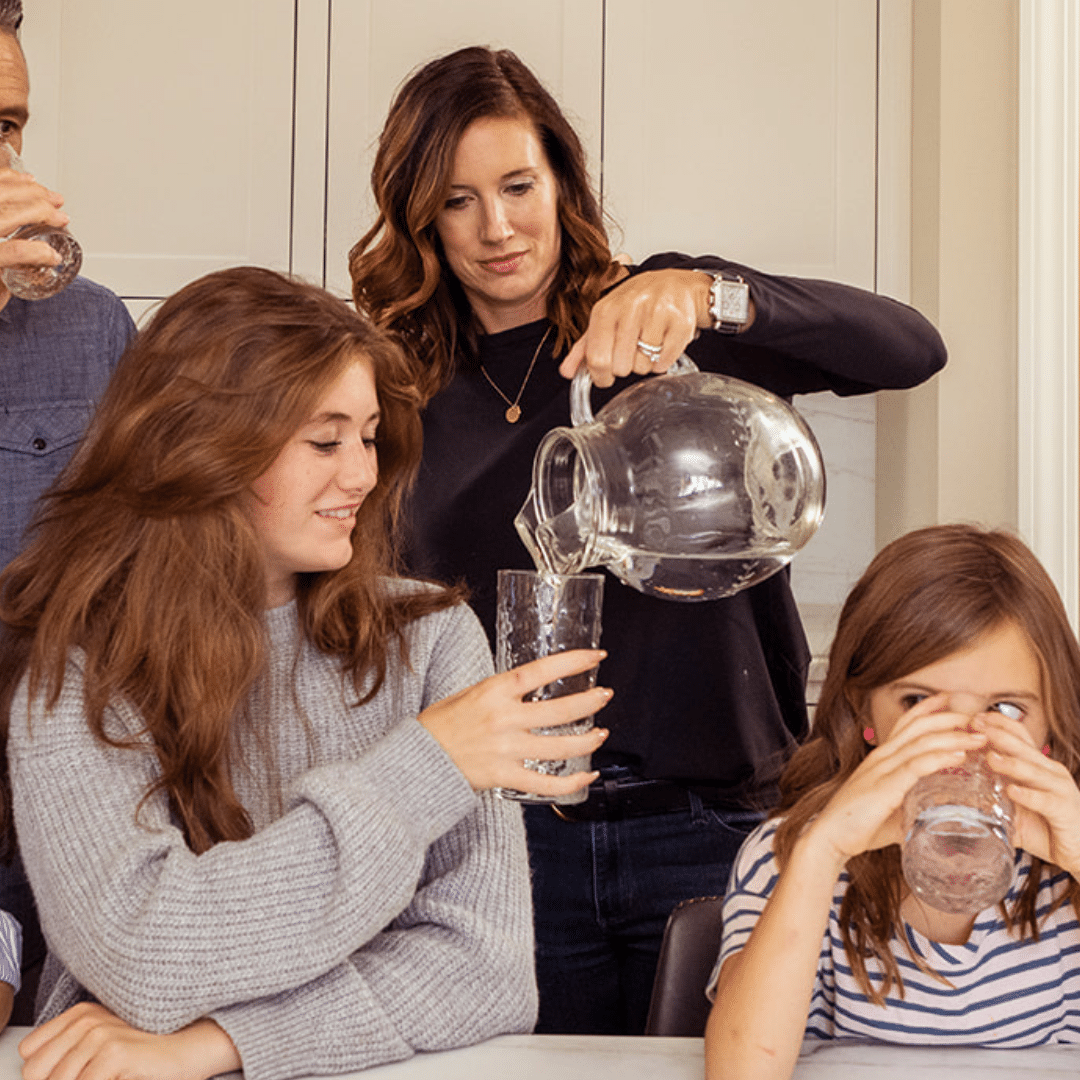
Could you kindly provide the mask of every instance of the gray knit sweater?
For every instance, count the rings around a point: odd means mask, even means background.
[[[14,701],[9,749],[18,838],[50,948],[42,1021],[89,995],[143,1030],[167,1033],[208,1014],[226,1030],[238,1048],[248,1080],[341,1072],[533,1028],[536,1005],[528,869],[519,809],[488,794],[478,795],[416,717],[423,708],[489,675],[492,663],[484,634],[469,609],[459,606],[416,621],[409,629],[410,667],[402,665],[392,647],[384,688],[361,709],[337,662],[300,640],[295,603],[267,612],[272,670],[251,701],[264,746],[239,729],[244,756],[233,782],[257,830],[247,841],[219,843],[201,856],[191,853],[161,796],[136,809],[158,769],[152,752],[106,747],[90,734],[83,711],[81,657],[73,652],[60,699],[50,712],[39,698],[28,707],[24,684]],[[117,702],[106,716],[109,733],[137,734],[141,719],[125,702]],[[268,778],[267,747],[276,758],[277,786]]]

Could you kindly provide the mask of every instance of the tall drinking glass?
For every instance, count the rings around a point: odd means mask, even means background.
[[[921,778],[908,792],[903,806],[905,838],[902,847],[902,870],[912,892],[934,909],[952,913],[977,913],[995,904],[1005,896],[1014,878],[1013,828],[1015,807],[1004,791],[1006,781],[989,769],[985,750],[969,752],[963,764]]]
[[[559,574],[520,570],[499,570],[498,575],[496,668],[502,672],[553,653],[582,648],[597,648],[600,640],[603,574]],[[536,689],[526,700],[543,700],[580,692],[595,686],[597,668],[589,671],[560,679]],[[539,773],[562,776],[589,770],[589,756],[562,760],[525,760],[526,767]],[[564,796],[542,796],[500,787],[496,791],[502,797],[530,803],[571,804],[586,801],[587,789]],[[591,715],[568,724],[534,729],[534,733],[544,735],[580,734],[594,727]]]
[[[34,300],[48,298],[62,291],[78,274],[82,261],[81,247],[72,235],[65,230],[42,223],[30,223],[17,228],[2,240],[31,240],[45,242],[61,256],[61,263],[51,266],[16,265],[0,269],[0,280],[11,294],[24,300]],[[7,143],[0,140],[0,168],[8,168],[20,173],[26,171],[14,149]]]

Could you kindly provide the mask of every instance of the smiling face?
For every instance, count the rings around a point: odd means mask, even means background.
[[[475,314],[486,331],[492,333],[542,318],[546,313],[547,295],[561,255],[561,230],[558,218],[558,184],[531,122],[520,118],[488,117],[474,121],[464,132],[454,155],[449,192],[434,222],[450,267],[460,282]]]
[[[1039,658],[1026,635],[1014,622],[1005,622],[985,633],[970,648],[950,655],[869,693],[869,713],[877,744],[884,742],[901,716],[919,701],[938,693],[948,694],[946,709],[973,717],[981,712],[996,711],[1022,722],[1037,746],[1042,746],[1048,739],[1049,725]]]
[[[359,506],[377,482],[376,433],[379,421],[379,406],[372,367],[368,359],[360,358],[350,365],[319,401],[310,419],[290,438],[268,469],[253,481],[242,504],[259,537],[267,564],[269,607],[285,604],[295,595],[296,574],[337,569],[346,565],[352,557],[352,534]]]

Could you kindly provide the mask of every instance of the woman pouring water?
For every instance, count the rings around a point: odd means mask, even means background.
[[[380,217],[349,256],[356,302],[380,325],[393,331],[411,354],[426,395],[424,458],[411,509],[413,568],[471,586],[473,604],[493,639],[496,570],[531,565],[512,523],[530,489],[533,454],[546,431],[569,422],[569,377],[584,364],[596,385],[665,371],[685,349],[702,369],[735,376],[784,396],[828,389],[844,395],[918,384],[942,367],[946,355],[938,334],[916,311],[888,299],[837,284],[766,275],[722,258],[660,253],[628,267],[613,259],[578,138],[549,93],[513,53],[476,47],[428,63],[405,83],[390,108],[371,177]],[[733,597],[690,605],[661,601],[606,578],[603,615],[604,681],[616,693],[604,716],[612,735],[594,760],[601,774],[580,806],[526,808],[536,919],[541,1032],[637,1032],[643,1029],[662,930],[672,907],[687,896],[724,892],[732,859],[772,794],[775,774],[808,726],[804,695],[808,651],[785,571]]]

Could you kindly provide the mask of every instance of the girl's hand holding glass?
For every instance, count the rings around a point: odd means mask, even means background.
[[[1049,756],[1049,743],[1043,751],[1037,748],[1031,735],[1021,722],[992,711],[977,718],[972,725],[986,733],[989,745],[988,762],[993,770],[1009,780],[1006,793],[1016,806],[1015,841],[1017,846],[1037,857],[1068,871],[1074,879],[1080,881],[1080,790],[1066,766]]]
[[[567,795],[589,784],[598,773],[576,773],[566,777],[546,775],[526,768],[525,760],[557,760],[589,755],[607,739],[608,731],[596,728],[578,735],[535,735],[531,730],[566,724],[595,713],[609,701],[613,692],[601,686],[576,694],[539,701],[523,701],[524,696],[549,683],[594,668],[606,654],[601,650],[571,650],[544,657],[491,677],[432,706],[420,714],[419,721],[431,733],[477,791],[498,787],[516,789],[546,796]]]
[[[828,837],[837,859],[837,873],[847,860],[864,852],[900,843],[903,838],[902,806],[905,795],[920,778],[959,763],[968,751],[980,748],[986,741],[986,734],[967,730],[969,717],[953,712],[941,711],[947,700],[945,695],[939,694],[920,701],[905,712],[880,745],[873,749],[829,801],[810,830]]]

